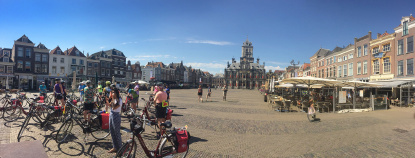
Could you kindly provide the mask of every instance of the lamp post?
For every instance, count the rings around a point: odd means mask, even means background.
[[[296,77],[295,74],[295,66],[300,64],[300,62],[299,60],[296,65],[296,62],[293,60],[289,63],[294,66],[294,70],[293,68],[294,73],[294,77]]]

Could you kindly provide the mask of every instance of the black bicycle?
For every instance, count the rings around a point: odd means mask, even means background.
[[[89,123],[84,123],[82,120],[83,115],[82,114],[81,109],[74,105],[70,99],[67,99],[66,104],[66,108],[65,110],[67,113],[66,119],[57,132],[55,139],[58,143],[64,142],[66,139],[71,133],[74,124],[76,124],[80,127],[81,127],[84,134],[84,141],[87,142],[86,138],[87,134],[91,134],[94,138],[100,140],[100,139],[104,139],[110,134],[109,132],[109,128],[107,129],[103,129],[102,127],[102,123],[100,117],[100,116],[97,110],[89,111],[92,113],[91,118],[91,122]]]

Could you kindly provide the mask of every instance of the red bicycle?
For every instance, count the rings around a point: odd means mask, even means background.
[[[137,137],[138,140],[147,157],[151,158],[172,157],[179,157],[184,158],[187,154],[189,149],[189,145],[190,135],[186,127],[180,128],[175,128],[171,130],[166,131],[166,128],[171,128],[172,124],[169,122],[163,123],[159,126],[161,126],[161,130],[165,131],[161,138],[158,142],[156,149],[150,151],[147,147],[141,135],[145,130],[145,124],[150,121],[146,119],[145,115],[137,116],[132,112],[133,116],[130,120],[130,124],[131,136],[129,140],[125,143],[117,153],[116,157],[127,158],[134,158],[136,153],[137,147],[137,141],[133,138]]]
[[[19,99],[24,97],[18,95],[18,99],[15,98],[11,99],[11,101],[6,103],[6,104],[3,108],[3,119],[7,121],[13,121],[17,120],[20,116],[23,111],[23,114],[27,116],[29,113],[29,112],[35,103],[40,100],[40,97],[32,98],[28,98],[30,101],[29,107],[29,111],[27,111],[23,108],[21,99]],[[36,110],[38,114],[39,117],[43,119],[45,118],[43,114],[43,113],[47,113],[48,109],[43,106],[37,106],[38,109]],[[39,120],[37,120],[35,119],[36,122],[40,123]]]

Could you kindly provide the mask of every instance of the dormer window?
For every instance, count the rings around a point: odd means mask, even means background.
[[[77,49],[76,54],[76,56],[80,56],[80,53]]]
[[[408,21],[404,21],[406,22],[403,22],[403,31],[402,36],[404,36],[408,34]]]
[[[57,54],[60,55],[62,53],[61,50],[57,50]]]

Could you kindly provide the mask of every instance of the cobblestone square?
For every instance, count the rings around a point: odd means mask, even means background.
[[[273,111],[267,103],[263,102],[263,96],[256,90],[240,90],[230,89],[227,101],[222,101],[222,91],[212,89],[212,98],[205,102],[205,94],[203,104],[197,101],[197,90],[193,89],[172,89],[171,94],[170,106],[174,111],[172,120],[173,126],[180,127],[188,125],[188,129],[192,137],[188,157],[413,157],[415,153],[415,131],[414,108],[398,108],[394,107],[390,110],[383,110],[360,113],[335,114],[331,113],[320,113],[316,116],[322,121],[310,123],[307,119],[306,114],[301,112],[282,113]],[[56,132],[43,130],[32,120],[27,128],[29,128],[22,139],[23,141],[38,140],[42,142],[49,157],[113,157],[106,152],[112,147],[110,135],[107,139],[97,141],[91,136],[87,137],[87,144],[83,140],[83,135],[80,128],[75,125],[73,130],[76,138],[67,143],[57,144],[53,138]],[[23,115],[19,120],[10,123],[0,120],[0,144],[17,142],[17,136],[24,119]],[[150,149],[155,148],[157,142],[154,131],[148,125],[144,134],[144,139]],[[123,116],[122,121],[122,127],[129,128],[128,120]],[[123,143],[129,138],[129,134],[123,130],[122,135]],[[141,147],[137,147],[137,157],[144,157]],[[141,92],[140,97],[149,98],[145,92]],[[61,124],[56,124],[53,128],[58,129]],[[138,106],[143,107],[144,102],[140,102]]]

